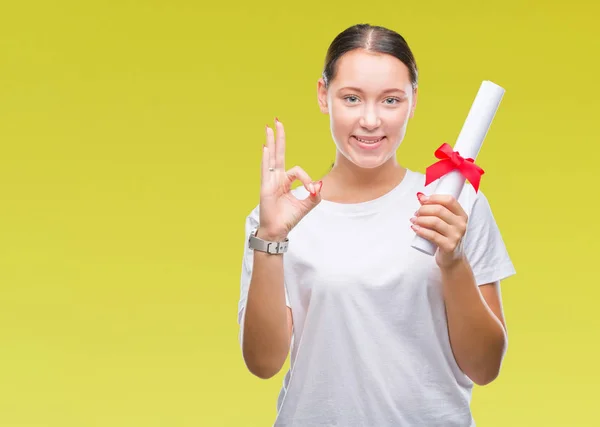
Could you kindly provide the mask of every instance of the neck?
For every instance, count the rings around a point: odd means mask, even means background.
[[[339,151],[336,156],[336,161],[332,169],[324,179],[323,198],[327,200],[343,203],[358,203],[374,199],[383,195],[395,188],[402,180],[406,173],[406,169],[399,165],[394,154],[387,162],[378,167],[368,169],[358,167],[347,159]]]

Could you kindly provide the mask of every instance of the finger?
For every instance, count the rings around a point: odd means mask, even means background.
[[[458,233],[454,230],[452,226],[444,221],[438,217],[434,216],[418,216],[411,218],[411,222],[419,227],[426,228],[436,232],[447,238],[449,238]]]
[[[467,216],[460,216],[456,215],[450,211],[444,206],[440,205],[422,205],[415,213],[415,217],[423,220],[422,225],[426,227],[430,224],[434,223],[437,224],[437,230],[446,236],[451,237],[455,231],[461,236],[463,236],[466,232],[468,220]],[[447,232],[448,228],[454,231]],[[444,223],[442,225],[437,220]],[[417,223],[421,224],[421,221]]]
[[[423,227],[421,227],[415,224],[412,224],[411,227],[416,234],[430,241],[435,244],[439,247],[442,247],[447,238],[433,230]]]
[[[420,217],[436,217],[449,224],[453,224],[458,223],[458,217],[455,215],[443,205],[436,204],[434,205],[423,205],[415,212],[415,216]]]
[[[274,164],[277,169],[285,170],[285,136],[285,132],[283,124],[276,118],[276,139],[275,146],[276,144],[275,153],[275,159]]]
[[[266,130],[266,134],[268,161],[267,168],[275,168],[275,140],[274,131],[267,124]]]
[[[449,195],[437,195],[435,194],[428,197],[421,198],[423,205],[439,204],[447,208],[449,211],[458,216],[466,216],[466,214],[459,202],[453,196]]]
[[[323,183],[322,181],[317,182],[319,183],[314,184],[315,188],[315,193],[304,199],[300,201],[303,206],[305,210],[305,214],[307,213],[315,207],[321,202],[321,191]]]
[[[263,145],[262,149],[261,166],[261,183],[263,183],[267,181],[269,172],[268,157],[268,150],[266,145]]]
[[[295,166],[286,172],[287,176],[292,182],[296,180],[300,180],[303,184],[306,189],[314,196],[316,190],[312,181],[308,174],[301,168],[299,166]]]
[[[434,230],[425,227],[421,227],[415,224],[411,225],[411,227],[416,234],[434,243],[441,251],[449,253],[454,252],[462,247],[462,239],[454,238],[449,238],[440,234]]]

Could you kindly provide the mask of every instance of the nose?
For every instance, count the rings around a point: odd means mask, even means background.
[[[375,129],[380,126],[381,123],[375,107],[371,106],[365,106],[359,122],[360,126],[366,129],[371,130]]]

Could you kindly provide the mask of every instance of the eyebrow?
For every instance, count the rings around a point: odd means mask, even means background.
[[[404,94],[406,94],[406,92],[398,88],[390,88],[385,90],[381,93],[385,93],[400,92]],[[351,90],[357,92],[363,93],[363,92],[360,88],[354,87],[342,87],[344,88],[340,88],[339,91],[346,90]]]

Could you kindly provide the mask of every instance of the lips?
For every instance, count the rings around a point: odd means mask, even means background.
[[[362,150],[376,150],[384,144],[386,137],[371,137],[355,136],[350,137],[355,141],[355,146]]]
[[[354,136],[359,142],[366,143],[376,143],[380,141],[385,137],[383,136],[366,136],[354,135]]]

